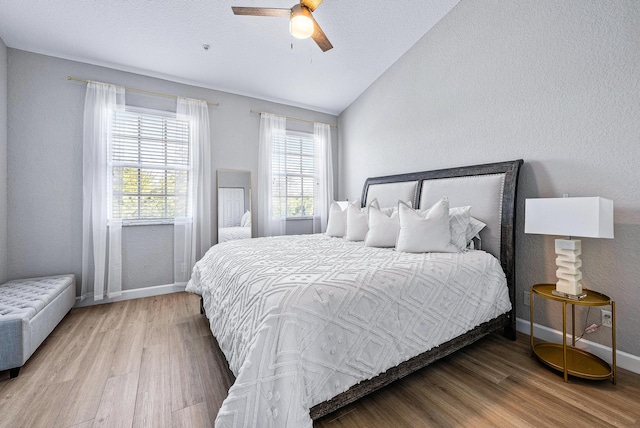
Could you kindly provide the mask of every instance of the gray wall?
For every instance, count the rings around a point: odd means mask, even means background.
[[[217,168],[250,170],[257,178],[259,115],[250,113],[251,109],[333,124],[337,124],[337,117],[312,111],[119,71],[8,48],[8,208],[9,213],[8,228],[8,277],[13,278],[62,273],[75,273],[79,279],[81,271],[82,181],[82,132],[83,110],[86,87],[84,83],[68,81],[67,75],[148,90],[220,102],[220,107],[210,106],[212,170],[212,183]],[[171,225],[126,227],[123,232],[123,289],[131,289],[173,283],[173,230]],[[126,92],[127,104],[143,107],[175,111],[175,99]],[[213,194],[212,213],[217,213],[216,198]],[[252,205],[257,208],[257,199],[254,191]],[[312,127],[291,122],[294,129],[301,126]]]
[[[8,69],[7,48],[2,39],[0,37],[0,284],[6,281],[8,274],[7,231],[7,139],[7,98],[8,76]]]
[[[583,238],[583,282],[587,287],[604,292],[618,302],[618,349],[640,356],[640,262],[640,30],[640,2],[633,0],[610,1],[580,0],[562,1],[538,0],[463,0],[440,22],[340,115],[340,198],[358,199],[365,177],[524,158],[519,191],[517,230],[517,316],[529,320],[528,308],[523,305],[522,293],[535,283],[555,281],[554,237],[524,234],[524,199],[532,197],[601,196],[615,200],[615,240]],[[561,331],[561,309],[550,302],[542,302],[535,321]],[[609,345],[607,328],[586,338]],[[587,325],[600,322],[600,310],[591,310]],[[579,325],[584,324],[587,312],[578,313]]]

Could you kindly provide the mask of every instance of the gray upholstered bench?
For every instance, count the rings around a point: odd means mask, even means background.
[[[9,369],[11,378],[18,376],[19,370],[64,317],[68,313],[75,303],[75,279],[74,275],[53,276],[10,281],[0,286],[0,371]]]

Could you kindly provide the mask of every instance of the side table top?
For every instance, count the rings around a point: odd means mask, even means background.
[[[611,299],[606,295],[592,290],[582,289],[587,295],[584,299],[577,300],[566,298],[552,294],[556,287],[556,284],[537,284],[531,287],[531,291],[545,298],[562,302],[566,302],[572,304],[584,306],[599,306],[608,305],[611,303]]]

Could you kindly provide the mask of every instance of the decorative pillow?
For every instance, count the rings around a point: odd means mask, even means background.
[[[465,234],[466,244],[470,243],[479,233],[487,225],[474,217],[470,217],[470,222]]]
[[[346,233],[345,238],[350,241],[363,241],[365,238],[368,231],[368,207],[374,206],[379,209],[378,201],[374,199],[367,208],[360,208],[360,200],[357,200],[349,204],[347,208],[346,223]]]
[[[393,213],[398,211],[398,205],[396,205],[396,206],[380,208],[380,210],[388,216],[391,216]],[[412,207],[412,202],[410,201],[406,202],[405,203],[410,207]],[[400,200],[398,200],[398,203],[403,202]]]
[[[449,227],[449,204],[448,199],[444,197],[434,204],[429,210],[421,211],[415,211],[406,204],[402,202],[399,203],[399,211],[400,229],[396,245],[398,251],[414,253],[435,252],[459,252],[458,248],[451,243],[451,235]]]
[[[347,209],[342,209],[338,203],[334,201],[330,207],[327,226],[326,233],[328,236],[337,237],[344,237],[346,233],[347,219]]]
[[[251,225],[251,212],[247,210],[243,215],[241,219],[240,226],[243,227],[250,227]]]
[[[471,206],[467,206],[463,207],[455,207],[449,209],[449,222],[451,237],[451,243],[457,247],[460,251],[464,251],[467,245],[466,234],[470,224],[470,217]]]
[[[368,225],[369,229],[365,238],[364,246],[386,248],[395,246],[400,228],[398,209],[396,208],[387,215],[387,209],[380,209],[374,206],[370,206],[368,210]]]

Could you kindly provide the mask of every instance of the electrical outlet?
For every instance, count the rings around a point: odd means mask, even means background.
[[[601,324],[602,326],[612,328],[612,315],[611,311],[605,310],[601,310]]]
[[[523,294],[524,294],[523,301],[524,306],[530,306],[530,292],[528,291],[524,291]]]

